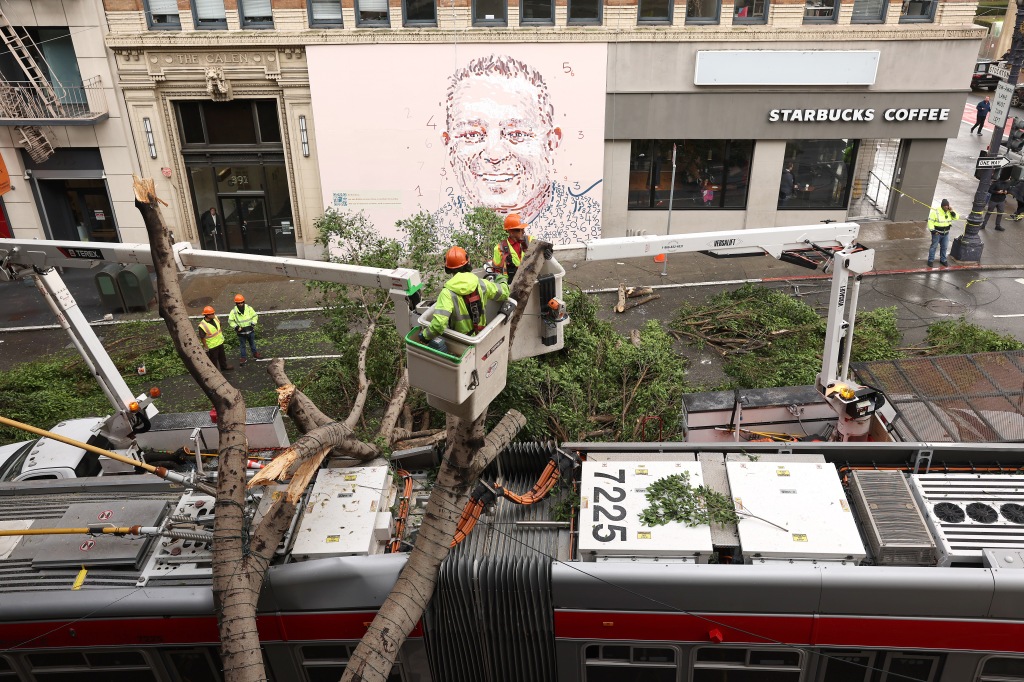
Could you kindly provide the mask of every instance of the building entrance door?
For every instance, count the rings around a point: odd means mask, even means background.
[[[269,225],[267,218],[265,199],[261,196],[233,196],[219,198],[220,212],[223,217],[226,245],[229,251],[252,253],[262,255],[273,255],[273,247]]]

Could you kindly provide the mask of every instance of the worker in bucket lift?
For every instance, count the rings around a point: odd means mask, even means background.
[[[525,230],[528,226],[517,213],[511,213],[504,218],[504,228],[507,233],[507,238],[498,243],[494,250],[493,267],[496,272],[506,274],[510,282],[514,278],[527,249],[534,237],[525,235]]]
[[[486,305],[490,300],[504,301],[501,312],[510,316],[513,306],[508,300],[510,294],[507,275],[491,272],[482,280],[474,274],[466,251],[455,245],[449,249],[445,257],[445,273],[452,276],[444,285],[438,296],[429,325],[421,329],[421,339],[431,348],[447,353],[447,345],[441,336],[447,327],[462,334],[475,335],[486,326]]]
[[[220,323],[212,306],[206,306],[203,310],[204,319],[199,323],[199,335],[207,354],[214,366],[224,370],[232,370],[234,366],[228,365],[223,345],[224,339]]]
[[[245,365],[247,361],[247,343],[253,356],[256,360],[261,357],[257,351],[255,340],[255,332],[258,321],[258,315],[252,307],[246,304],[244,296],[238,293],[234,298],[235,306],[229,314],[229,324],[237,333],[240,345],[240,365]]]

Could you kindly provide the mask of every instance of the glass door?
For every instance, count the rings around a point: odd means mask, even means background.
[[[264,197],[223,197],[219,199],[223,218],[228,251],[252,253],[263,255],[273,255],[273,248]]]

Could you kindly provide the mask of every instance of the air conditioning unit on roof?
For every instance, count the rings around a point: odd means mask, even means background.
[[[850,477],[850,489],[855,508],[871,552],[879,565],[896,566],[934,566],[937,562],[935,542],[903,473],[896,471],[853,470]]]

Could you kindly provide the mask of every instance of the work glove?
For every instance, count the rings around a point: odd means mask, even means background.
[[[958,217],[958,216],[956,212],[955,211],[951,211],[950,214],[954,220],[955,219]]]
[[[509,299],[503,302],[499,310],[501,314],[506,315],[503,324],[507,324],[511,318],[517,306],[516,300]]]
[[[492,264],[488,262],[484,266],[484,273],[483,278],[488,279],[494,281],[498,273],[494,268]]]

